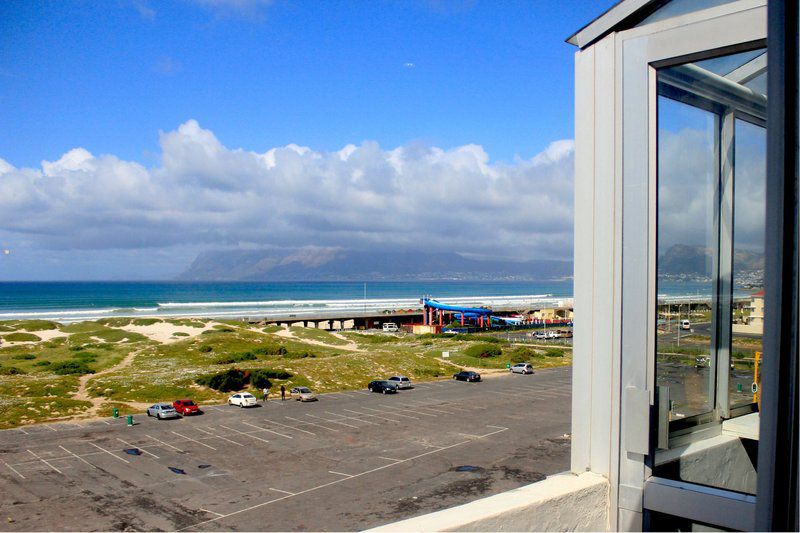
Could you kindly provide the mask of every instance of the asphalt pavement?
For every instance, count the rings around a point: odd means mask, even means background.
[[[374,394],[364,390],[320,395],[320,401],[308,403],[271,399],[257,407],[205,406],[203,415],[160,421],[137,415],[131,428],[121,419],[39,425],[0,431],[0,530],[246,530],[251,531],[360,530],[457,505],[543,479],[569,468],[571,385],[571,367],[536,371],[534,375],[501,375],[474,384],[450,380],[420,383],[395,395]]]

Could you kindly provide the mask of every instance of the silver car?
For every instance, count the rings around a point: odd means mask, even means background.
[[[529,374],[533,374],[534,372],[533,366],[529,363],[518,363],[510,367],[510,371],[513,373]]]
[[[403,389],[409,389],[414,388],[409,378],[405,376],[393,376],[386,380],[394,384],[395,384],[398,390]]]
[[[171,404],[156,404],[147,408],[147,415],[156,417],[158,419],[178,418],[181,416],[179,414]]]
[[[302,402],[317,401],[318,399],[315,393],[306,387],[295,387],[290,390],[290,394],[297,400]]]

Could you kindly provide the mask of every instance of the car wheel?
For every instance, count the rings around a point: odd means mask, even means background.
[[[158,421],[159,420],[162,420],[163,418],[160,412],[157,416]]]
[[[387,389],[383,389],[382,393],[385,394],[387,393]]]

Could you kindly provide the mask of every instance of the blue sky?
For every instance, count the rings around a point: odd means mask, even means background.
[[[0,36],[0,120],[5,126],[0,137],[0,156],[16,166],[36,165],[43,159],[52,159],[77,146],[147,163],[157,151],[157,131],[170,130],[191,117],[215,132],[225,144],[250,149],[297,143],[321,150],[336,150],[348,143],[374,140],[390,148],[418,139],[445,148],[471,143],[481,144],[493,159],[510,160],[516,155],[531,157],[553,140],[573,137],[573,49],[563,38],[608,7],[585,1],[476,2],[434,1],[307,2],[276,0],[272,2],[110,1],[9,1],[0,4],[5,29]]]
[[[0,207],[0,248],[14,252],[0,257],[0,279],[153,278],[174,276],[200,251],[217,248],[402,246],[522,259],[571,257],[573,98],[573,49],[563,39],[604,10],[612,2],[560,1],[501,2],[440,0],[347,2],[306,2],[295,0],[131,0],[42,2],[13,0],[0,3],[5,28],[0,37]],[[464,219],[478,212],[504,218],[502,228],[481,238],[452,236]],[[423,209],[440,211],[434,218],[439,228],[452,228],[447,240],[422,223],[413,242],[400,235]],[[514,190],[521,187],[533,195],[526,204]]]

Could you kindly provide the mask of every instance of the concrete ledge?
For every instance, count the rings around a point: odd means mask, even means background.
[[[551,476],[539,482],[452,508],[381,526],[369,531],[595,531],[608,531],[608,499],[609,483],[605,477],[588,472],[578,475],[564,473]]]

